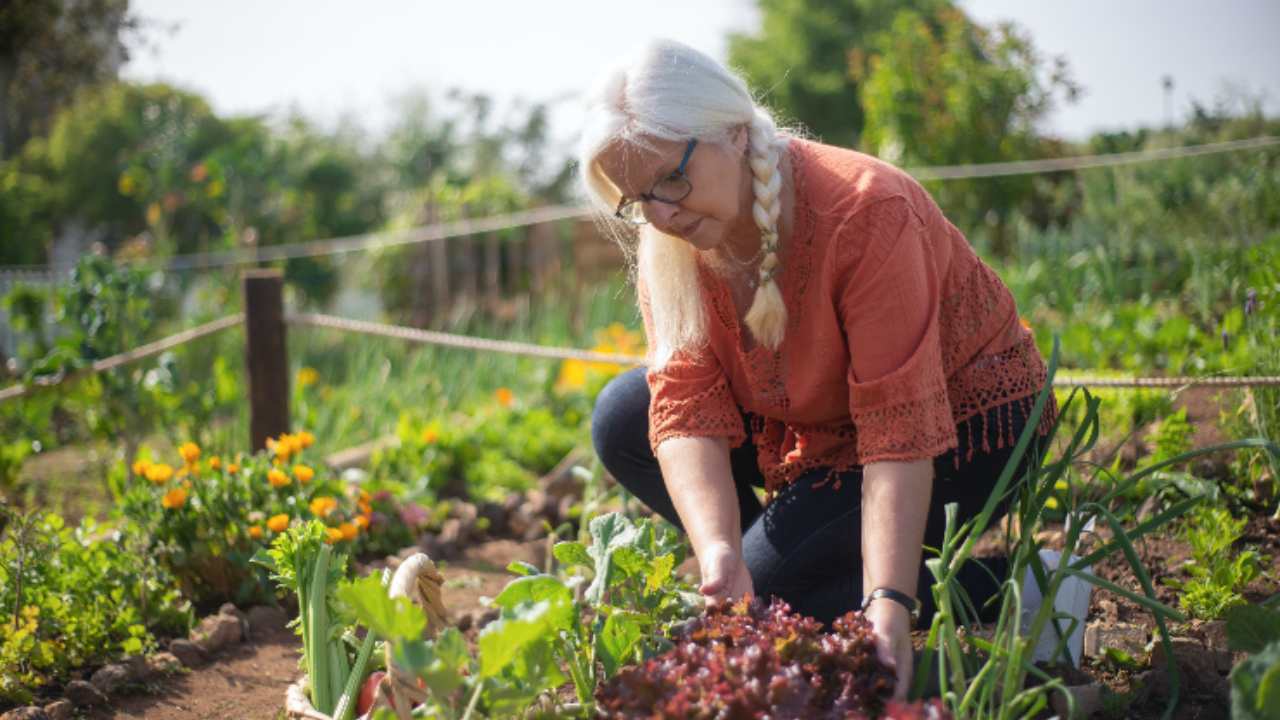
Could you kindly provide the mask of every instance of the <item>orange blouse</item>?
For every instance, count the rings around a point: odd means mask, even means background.
[[[698,270],[708,322],[708,341],[703,347],[679,350],[662,370],[647,373],[650,390],[649,437],[652,448],[672,437],[726,437],[733,448],[746,441],[746,413],[769,495],[810,468],[828,467],[828,480],[841,471],[876,461],[905,461],[932,458],[958,447],[958,430],[969,434],[968,454],[978,445],[990,451],[987,433],[964,420],[1015,400],[1028,410],[1046,379],[1046,368],[1029,331],[1021,324],[1011,293],[914,179],[891,165],[855,151],[797,139],[789,144],[795,191],[793,232],[780,251],[779,287],[789,314],[785,336],[777,352],[757,343],[745,351],[729,286],[700,260]],[[646,288],[641,284],[638,294],[646,332],[653,336]],[[1001,412],[998,445],[1016,441]],[[1039,431],[1051,426],[1057,408],[1047,408]]]

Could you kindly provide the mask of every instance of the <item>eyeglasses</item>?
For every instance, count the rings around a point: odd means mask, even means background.
[[[639,198],[621,198],[614,216],[635,225],[641,225],[648,222],[643,213],[643,201],[653,201],[671,204],[677,204],[687,197],[692,191],[691,183],[685,173],[686,166],[697,143],[697,139],[690,139],[678,168],[666,177],[656,182],[650,192],[640,194]]]

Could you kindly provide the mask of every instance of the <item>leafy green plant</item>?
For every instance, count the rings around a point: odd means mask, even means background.
[[[1232,554],[1232,547],[1240,538],[1247,523],[1247,518],[1233,518],[1227,509],[1214,506],[1202,507],[1192,513],[1182,528],[1182,537],[1191,545],[1193,557],[1184,567],[1192,579],[1176,584],[1180,588],[1179,605],[1186,612],[1195,617],[1207,620],[1218,619],[1228,608],[1245,602],[1239,592],[1263,571],[1265,561],[1254,549]]]
[[[945,540],[938,556],[925,562],[937,580],[931,588],[938,608],[927,639],[924,666],[917,675],[913,692],[918,698],[930,673],[936,673],[943,701],[958,718],[1014,718],[1036,713],[1047,706],[1049,693],[1065,692],[1062,683],[1031,662],[1043,632],[1053,627],[1060,637],[1053,657],[1062,657],[1078,619],[1057,613],[1054,600],[1066,578],[1077,578],[1124,597],[1153,614],[1163,643],[1170,642],[1166,620],[1183,618],[1178,612],[1157,601],[1151,579],[1133,547],[1135,541],[1181,516],[1201,501],[1197,498],[1185,498],[1133,527],[1125,527],[1111,508],[1145,478],[1209,452],[1250,447],[1277,449],[1275,445],[1257,438],[1177,454],[1114,482],[1110,491],[1100,498],[1086,499],[1073,490],[1075,468],[1098,438],[1098,400],[1084,390],[1071,394],[1066,403],[1084,402],[1083,422],[1059,445],[1053,461],[1030,464],[1025,477],[1014,478],[1015,470],[1030,446],[1050,391],[1047,387],[1038,397],[1026,427],[983,510],[974,518],[958,524],[955,505],[947,506]],[[1009,511],[1019,532],[1005,536],[1011,579],[1003,585],[995,631],[989,641],[960,630],[977,622],[978,611],[955,579],[959,568],[969,557],[977,540],[990,523],[997,501],[1007,493],[1014,499]],[[1078,553],[1084,556],[1048,569],[1041,559],[1038,532],[1043,526],[1046,506],[1052,497],[1068,519],[1061,552],[1065,559]],[[1136,593],[1088,572],[1086,568],[1119,551],[1139,582],[1143,592]],[[1020,580],[1030,571],[1044,599],[1036,612],[1024,617]],[[1091,517],[1111,531],[1111,538],[1086,549],[1080,542]],[[1176,706],[1179,689],[1177,670],[1170,658],[1169,673],[1173,677],[1169,708]],[[1056,345],[1049,362],[1049,379],[1055,375],[1058,360]],[[1026,688],[1027,677],[1036,677],[1042,684]],[[1059,420],[1050,437],[1063,429]],[[1066,480],[1067,491],[1057,489]]]
[[[70,527],[56,514],[31,513],[8,517],[0,543],[0,701],[27,702],[42,685],[69,680],[73,670],[106,662],[124,655],[137,655],[156,647],[156,636],[185,635],[192,621],[192,609],[177,590],[175,581],[151,556],[129,540],[129,536],[86,520],[80,527]]]

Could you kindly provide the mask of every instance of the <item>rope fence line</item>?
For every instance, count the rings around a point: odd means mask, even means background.
[[[0,389],[0,402],[24,396],[33,390],[59,385],[84,375],[101,373],[136,361],[157,355],[172,348],[219,332],[243,323],[244,319],[243,313],[237,313],[192,328],[119,354],[98,360],[88,367],[55,376],[47,380],[39,381],[31,385],[19,384]]]
[[[913,168],[904,169],[919,180],[943,180],[985,178],[1116,166],[1146,162],[1175,159],[1263,148],[1280,144],[1280,136],[1261,136],[1253,138],[1199,145],[1097,155],[978,164]]]
[[[165,266],[170,271],[215,269],[294,259],[365,251],[516,229],[549,222],[590,217],[594,211],[589,207],[558,205],[484,218],[444,222],[391,232],[377,232],[244,249],[174,255]],[[992,163],[904,168],[905,172],[920,180],[951,180],[985,178],[1107,167],[1258,149],[1280,145],[1280,136],[1260,136],[1253,138],[1190,146],[1094,155]],[[48,270],[48,266],[22,266],[21,270],[34,271]]]
[[[573,360],[641,367],[646,362],[642,356],[600,352],[514,341],[497,340],[313,313],[288,314],[286,322],[292,325],[323,328],[402,340],[415,343],[557,360]],[[90,366],[31,384],[18,384],[0,389],[0,402],[19,398],[35,390],[59,385],[85,375],[100,373],[156,355],[178,346],[222,331],[244,323],[244,313],[237,313],[192,328],[119,354],[96,361]],[[1200,386],[1225,388],[1269,386],[1280,386],[1280,376],[1156,377],[1117,378],[1082,375],[1058,375],[1054,380],[1054,387],[1142,388],[1182,388]]]

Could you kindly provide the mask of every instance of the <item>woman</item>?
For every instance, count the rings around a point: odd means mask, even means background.
[[[881,657],[899,671],[898,696],[904,695],[910,676],[912,609],[933,612],[921,546],[941,547],[944,505],[956,501],[962,521],[982,509],[1047,375],[1029,331],[1020,323],[1011,294],[913,178],[865,154],[803,140],[779,130],[767,110],[755,104],[744,82],[713,59],[680,43],[658,40],[631,63],[607,74],[590,99],[579,160],[582,178],[593,203],[622,227],[639,226],[635,258],[638,299],[650,347],[649,367],[618,376],[599,396],[593,419],[593,442],[610,473],[651,508],[686,532],[700,564],[703,593],[711,596],[776,595],[825,623],[860,606],[872,622]],[[995,593],[996,585],[979,569],[963,580],[976,601]],[[1051,407],[1037,431],[1043,435],[1055,416]],[[763,508],[752,486],[767,489]]]

